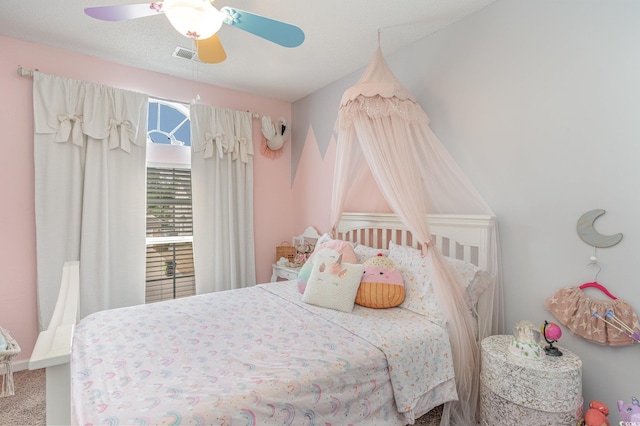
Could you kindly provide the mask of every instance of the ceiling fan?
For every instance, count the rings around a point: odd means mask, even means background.
[[[84,12],[89,16],[104,21],[122,21],[161,14],[165,15],[176,30],[183,35],[196,41],[198,57],[204,63],[220,63],[226,59],[226,53],[216,33],[224,24],[241,29],[257,36],[285,47],[296,47],[303,43],[305,37],[304,33],[299,27],[242,10],[229,7],[218,9],[213,6],[214,0],[160,0],[148,3],[102,6],[85,8]]]

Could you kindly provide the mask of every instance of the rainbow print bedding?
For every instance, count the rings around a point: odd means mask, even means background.
[[[146,425],[167,424],[224,425],[403,425],[440,404],[456,398],[449,342],[445,330],[424,317],[400,308],[375,310],[356,306],[351,314],[304,304],[294,282],[276,282],[248,288],[101,312],[86,317],[76,326],[71,364],[72,384],[72,421],[76,424]]]

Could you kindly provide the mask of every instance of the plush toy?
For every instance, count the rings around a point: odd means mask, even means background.
[[[640,402],[637,397],[632,397],[632,404],[624,404],[622,400],[617,401],[617,405],[621,421],[636,424],[640,424]]]
[[[354,305],[354,301],[360,282],[364,268],[362,264],[352,264],[342,263],[343,256],[340,254],[336,260],[330,259],[330,260],[318,258],[314,264],[311,274],[304,292],[302,296],[302,301],[306,303],[326,308],[347,312],[352,312]]]
[[[342,254],[342,260],[346,263],[357,263],[357,259],[353,249],[350,243],[342,240],[330,240],[316,246],[314,251],[304,264],[299,272],[297,279],[298,288],[300,293],[304,293],[308,279],[309,279],[313,266],[318,257],[328,261],[332,260],[334,261]]]
[[[373,308],[388,308],[398,306],[404,301],[405,295],[405,289],[402,275],[393,262],[387,257],[380,254],[363,262],[364,271],[356,297],[355,303],[362,306]]]
[[[590,401],[589,408],[585,413],[583,425],[588,426],[610,426],[610,422],[607,418],[609,411],[608,407],[603,403],[597,400]]]

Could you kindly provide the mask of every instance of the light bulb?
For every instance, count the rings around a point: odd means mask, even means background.
[[[189,38],[203,40],[212,37],[221,27],[223,23],[224,15],[213,6],[209,0],[164,0],[162,9],[173,27],[181,34]]]

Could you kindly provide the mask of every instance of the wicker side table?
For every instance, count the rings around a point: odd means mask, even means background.
[[[513,336],[507,335],[498,335],[485,338],[481,343],[481,425],[486,426],[511,426],[515,424],[522,426],[575,426],[582,413],[583,402],[582,395],[582,363],[580,358],[565,348],[561,348],[564,356],[558,357],[545,356],[542,360],[531,360],[512,354],[508,348]]]
[[[0,327],[0,333],[8,345],[6,349],[0,349],[0,367],[3,367],[4,371],[1,378],[0,397],[13,396],[15,393],[13,378],[12,359],[20,353],[21,349],[16,340],[12,338],[8,331]]]

